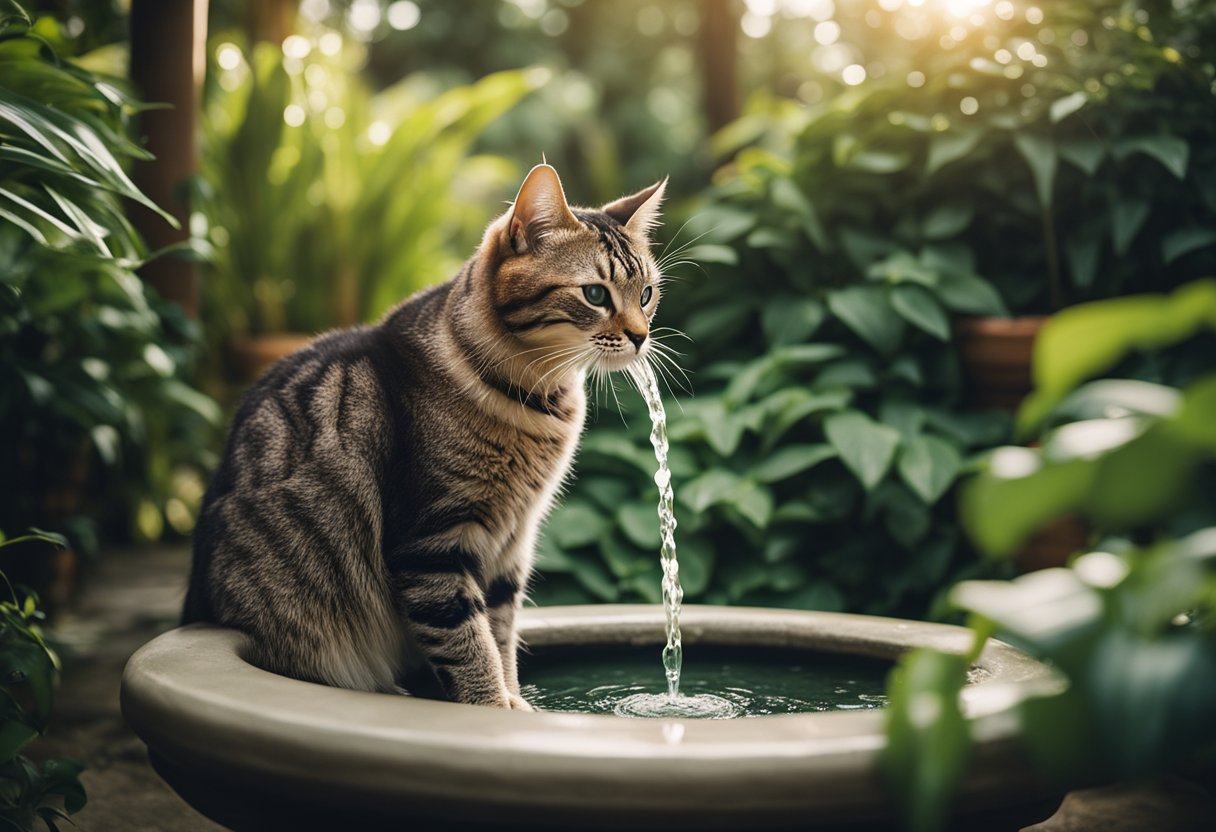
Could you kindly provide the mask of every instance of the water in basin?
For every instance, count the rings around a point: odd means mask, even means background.
[[[525,657],[521,678],[523,696],[538,710],[654,717],[729,718],[795,713],[879,709],[885,705],[885,678],[891,664],[880,660],[781,649],[696,647],[690,650],[681,675],[681,692],[674,700],[667,697],[663,679],[656,674],[652,653],[639,649],[597,648],[547,652]],[[638,701],[657,703],[654,712],[636,711]]]

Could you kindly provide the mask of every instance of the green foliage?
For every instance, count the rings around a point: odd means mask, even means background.
[[[1170,296],[1134,296],[1070,309],[1049,321],[1037,346],[1035,373],[1041,385],[1020,413],[1024,424],[1035,425],[1053,404],[1070,420],[1045,435],[1042,449],[1002,448],[993,455],[986,472],[969,485],[964,496],[969,531],[983,550],[1006,555],[1048,520],[1075,511],[1094,519],[1103,530],[1133,532],[1166,520],[1187,502],[1203,503],[1195,477],[1216,459],[1216,366],[1180,390],[1147,382],[1104,380],[1076,387],[1082,379],[1106,371],[1131,350],[1159,347],[1190,338],[1203,329],[1216,332],[1216,281],[1206,280],[1183,287]],[[983,510],[995,505],[1008,507],[1000,512]]]
[[[1035,572],[1011,582],[966,581],[950,593],[953,604],[978,616],[981,632],[994,627],[997,634],[1056,667],[1069,681],[1065,691],[1021,703],[1024,744],[1038,768],[1064,785],[1150,777],[1216,749],[1216,564],[1216,508],[1211,499],[1216,469],[1216,355],[1199,332],[1216,328],[1216,281],[1206,280],[1182,287],[1169,296],[1130,297],[1079,306],[1052,319],[1036,354],[1035,375],[1043,384],[1020,414],[1025,425],[1050,424],[1039,448],[998,448],[963,490],[964,519],[977,545],[994,555],[1006,554],[1045,523],[1070,512],[1082,515],[1105,537],[1102,549],[1077,557],[1070,567]],[[1173,344],[1189,346],[1193,356],[1189,381],[1181,388],[1134,379],[1084,380],[1112,369],[1134,351],[1165,348]],[[907,758],[894,761],[898,783],[916,792],[910,805],[949,802],[950,782],[911,784]],[[891,743],[897,743],[897,725],[913,716],[912,701],[922,693],[936,695],[948,683],[937,677],[907,689],[892,718]],[[950,766],[968,743],[950,725],[925,738]],[[908,825],[921,827],[910,810]]]
[[[958,360],[949,334],[949,316],[960,311],[1001,311],[1000,301],[984,282],[931,249],[918,255],[891,250],[862,267],[841,267],[819,238],[809,195],[779,155],[752,152],[716,187],[689,226],[699,243],[667,258],[704,262],[705,280],[669,286],[659,320],[684,325],[693,339],[687,359],[699,387],[695,398],[668,406],[681,578],[689,600],[923,615],[935,592],[969,565],[949,495],[971,454],[1005,440],[1009,421],[1003,414],[972,412],[960,408]],[[569,501],[555,512],[543,541],[537,597],[543,602],[582,600],[660,600],[653,457],[646,445],[646,420],[633,415],[626,429],[600,423],[585,437]]]
[[[108,497],[126,509],[142,504],[145,529],[159,530],[162,511],[176,498],[170,486],[181,467],[198,461],[198,434],[219,418],[215,404],[188,385],[188,371],[200,333],[177,308],[158,299],[133,272],[149,255],[122,212],[124,199],[158,210],[132,184],[119,160],[148,158],[126,135],[126,120],[139,107],[114,83],[58,58],[20,10],[0,15],[0,262],[0,430],[4,435],[0,466],[23,487],[0,507],[0,522],[11,524],[22,518],[51,518],[71,529],[75,544],[88,546],[89,531],[79,519],[89,506],[62,496],[65,481],[82,494],[98,494],[101,474],[123,472],[123,486],[108,488]],[[188,527],[188,511],[184,506],[176,518]]]
[[[904,5],[892,12],[866,11],[886,20],[876,31],[859,12],[841,18],[843,41],[889,37],[884,49],[871,44],[872,57],[890,69],[887,74],[831,96],[802,116],[789,115],[789,140],[797,136],[793,178],[805,198],[791,202],[817,246],[837,270],[864,268],[902,251],[904,267],[927,255],[991,282],[1014,312],[1041,311],[1085,300],[1173,287],[1216,269],[1216,102],[1210,33],[1216,16],[1211,3],[1188,4],[1181,10],[1162,8],[1160,3],[1046,3],[1035,22],[1017,6],[1007,21],[989,13],[983,27],[959,26],[967,35],[944,46],[926,43],[951,28],[939,10]],[[715,138],[722,153],[744,148],[740,161],[765,151],[750,146],[773,119],[771,103],[761,99],[743,120]],[[907,322],[944,336],[945,320],[922,293],[909,290],[896,297],[897,310]],[[886,317],[856,321],[878,339],[893,339]],[[926,24],[933,37],[889,34]],[[921,272],[912,268],[905,277],[914,282]]]
[[[205,111],[205,142],[201,195],[215,267],[207,285],[206,314],[210,334],[256,334],[285,331],[312,332],[371,320],[417,289],[450,277],[473,245],[492,210],[490,194],[501,192],[516,170],[497,157],[469,156],[470,146],[486,127],[544,80],[544,71],[507,71],[437,94],[423,78],[408,79],[373,95],[356,72],[361,48],[357,43],[325,51],[297,35],[291,42],[305,45],[307,57],[289,57],[276,45],[260,44],[247,56],[231,43],[223,43],[212,53],[221,56],[225,67],[213,64]]]
[[[888,682],[888,744],[881,757],[882,770],[907,820],[907,827],[914,832],[932,832],[943,827],[951,808],[949,798],[962,780],[970,752],[970,727],[962,713],[959,696],[966,679],[967,658],[920,648],[903,655]]]
[[[50,759],[39,765],[19,755],[22,748],[46,730],[51,713],[53,687],[58,671],[58,659],[45,641],[38,623],[43,617],[32,594],[20,596],[0,571],[0,583],[9,596],[0,602],[0,697],[0,827],[14,830],[57,829],[57,822],[82,809],[86,801],[85,791],[78,778],[85,766],[69,759]],[[12,545],[35,542],[63,546],[67,543],[61,536],[32,529],[30,534],[8,540],[0,532],[0,551]]]

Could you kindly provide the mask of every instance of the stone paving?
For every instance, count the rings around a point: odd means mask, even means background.
[[[190,808],[157,776],[148,763],[144,746],[123,721],[119,705],[119,683],[126,660],[136,649],[156,635],[176,625],[188,570],[189,550],[184,546],[108,551],[84,574],[84,590],[58,618],[53,631],[64,665],[49,734],[30,747],[30,757],[72,756],[89,766],[81,777],[89,796],[88,806],[74,817],[79,828],[88,832],[215,832],[224,829]]]
[[[31,757],[73,756],[89,765],[82,778],[89,795],[89,804],[76,818],[79,829],[91,832],[215,832],[221,828],[193,810],[162,782],[148,764],[144,746],[122,720],[118,698],[121,671],[128,657],[142,644],[176,624],[188,572],[189,552],[184,545],[119,550],[106,553],[85,573],[82,592],[57,620],[54,635],[65,663],[50,734],[29,747]],[[1024,832],[1196,832],[1216,829],[1216,802],[1211,791],[1184,781],[1173,780],[1152,785],[1098,789],[1071,793],[1059,813]]]

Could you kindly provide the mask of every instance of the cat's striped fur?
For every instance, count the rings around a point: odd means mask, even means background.
[[[215,622],[242,630],[249,636],[252,662],[279,673],[336,686],[384,692],[397,690],[408,657],[424,657],[448,696],[461,702],[527,709],[517,682],[514,618],[529,577],[537,532],[571,464],[583,423],[587,369],[621,370],[647,350],[649,323],[659,300],[658,272],[646,238],[662,197],[663,183],[594,211],[570,210],[554,169],[543,164],[531,171],[511,209],[490,226],[479,249],[455,279],[409,298],[374,326],[327,333],[271,369],[247,394],[235,416],[225,456],[205,498],[195,538],[194,564],[183,620]],[[591,303],[600,291],[586,286],[604,286],[607,305]]]

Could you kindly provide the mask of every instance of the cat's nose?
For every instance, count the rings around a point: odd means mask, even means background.
[[[647,337],[647,333],[644,332],[639,334],[625,328],[624,333],[634,345],[636,350],[639,352]]]

